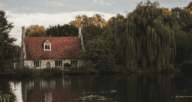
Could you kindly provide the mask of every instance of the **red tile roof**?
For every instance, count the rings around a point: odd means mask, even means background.
[[[79,54],[76,54],[81,50],[81,43],[79,38],[77,37],[25,37],[24,42],[25,42],[26,54],[26,59],[41,59],[58,58],[78,58]],[[44,46],[43,46],[46,40],[48,40],[51,44],[51,51],[44,51]]]

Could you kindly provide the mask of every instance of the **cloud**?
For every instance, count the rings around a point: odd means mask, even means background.
[[[0,4],[0,8],[4,6],[5,6],[5,4],[1,3]]]
[[[105,3],[102,1],[103,0],[99,1],[100,4],[103,5]],[[96,0],[94,0],[94,4],[95,3],[99,2]]]
[[[48,28],[50,24],[50,26],[54,26],[59,24],[61,25],[65,24],[69,24],[69,22],[75,20],[75,17],[78,15],[88,15],[86,16],[91,17],[95,15],[95,14],[99,14],[103,16],[101,17],[104,18],[107,22],[111,17],[116,16],[116,14],[112,14],[100,12],[90,11],[81,11],[71,12],[63,13],[53,14],[37,13],[33,14],[19,13],[13,13],[9,11],[5,11],[6,13],[5,17],[6,16],[10,16],[7,18],[8,22],[13,22],[14,27],[11,31],[10,33],[10,37],[14,37],[18,40],[14,43],[17,45],[20,45],[21,41],[21,27],[24,26],[25,26],[25,28],[29,27],[30,25],[34,25],[45,26],[43,27]]]
[[[107,3],[107,5],[112,5],[108,3]]]
[[[97,3],[97,0],[94,0],[94,3]]]
[[[62,3],[58,2],[51,2],[55,5],[54,6],[60,7],[64,6]]]
[[[103,5],[103,1],[100,1],[100,4]]]

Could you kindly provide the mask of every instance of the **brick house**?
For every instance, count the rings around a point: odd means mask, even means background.
[[[46,68],[50,68],[59,67],[64,68],[64,64],[67,63],[68,63],[72,66],[80,66],[84,63],[83,62],[80,58],[79,60],[79,53],[77,53],[81,50],[84,50],[83,40],[81,32],[81,28],[79,28],[79,33],[78,37],[25,37],[25,29],[26,28],[22,27],[22,31],[21,56],[21,64],[20,62],[21,68],[23,64],[23,66],[27,66],[30,68],[34,68],[34,67],[38,69]]]

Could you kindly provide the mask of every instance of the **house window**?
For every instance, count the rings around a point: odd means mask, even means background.
[[[41,67],[41,61],[34,61],[34,67]]]
[[[41,67],[41,61],[34,61],[34,67]]]
[[[45,44],[45,50],[50,50],[50,45],[49,44]]]
[[[58,67],[62,67],[62,61],[55,61],[55,66]]]
[[[46,44],[48,43],[44,43],[44,51],[51,51],[51,44],[50,43]]]

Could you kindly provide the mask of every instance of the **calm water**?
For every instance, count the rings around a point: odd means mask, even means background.
[[[62,77],[56,78],[45,79],[41,78],[31,79],[18,79],[17,81],[9,79],[0,79],[0,87],[1,93],[9,93],[9,92],[13,94],[15,98],[15,102],[192,102],[192,78],[184,77],[180,75],[174,74],[170,75],[156,74],[132,74],[128,75],[63,75]]]

